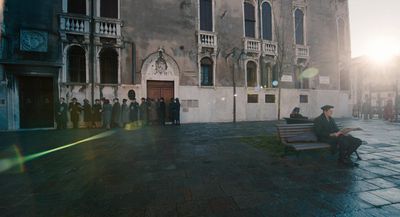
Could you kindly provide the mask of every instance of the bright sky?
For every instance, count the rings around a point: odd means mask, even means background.
[[[377,1],[361,0],[349,0],[350,27],[352,50],[352,57],[356,57],[364,55],[371,55],[381,59],[386,55],[395,53],[400,54],[400,15],[399,11],[400,7],[400,0],[381,0]]]

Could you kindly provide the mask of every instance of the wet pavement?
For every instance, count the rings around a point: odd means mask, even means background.
[[[362,159],[358,168],[344,168],[337,165],[335,157],[324,151],[303,152],[298,156],[290,156],[283,158],[272,157],[267,153],[243,142],[242,137],[275,134],[274,122],[258,122],[207,124],[188,124],[179,126],[151,127],[128,131],[122,129],[113,131],[95,130],[87,130],[0,132],[0,170],[5,170],[11,157],[20,156],[17,161],[19,165],[0,173],[0,216],[80,216],[84,217],[101,216],[180,216],[227,216],[231,217],[278,216],[400,216],[400,125],[379,120],[349,120],[339,120],[344,127],[356,126],[365,129],[352,134],[369,142],[358,149]],[[57,147],[63,148],[45,153]],[[89,141],[81,141],[88,138],[93,139]]]

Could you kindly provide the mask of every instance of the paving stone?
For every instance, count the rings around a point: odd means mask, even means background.
[[[390,204],[392,203],[388,201],[369,192],[362,192],[357,195],[362,199],[362,200],[368,203],[373,205],[374,206],[381,206]]]
[[[365,181],[375,185],[381,188],[388,188],[395,187],[396,185],[395,183],[388,181],[383,178],[376,178],[374,179],[365,179]]]
[[[400,144],[395,143],[396,135],[386,132],[395,132],[400,129],[400,125],[390,125],[374,120],[367,122],[352,120],[342,120],[350,126],[355,125],[369,130],[361,131],[354,135],[367,140],[371,144],[361,146],[359,152],[364,157],[358,168],[339,168],[336,163],[336,157],[322,152],[302,152],[299,157],[274,158],[239,139],[245,136],[257,136],[276,133],[275,122],[260,122],[196,124],[187,124],[180,127],[150,127],[133,131],[115,130],[115,135],[69,148],[28,162],[24,173],[13,171],[6,173],[0,173],[0,216],[176,216],[314,216],[389,216],[395,214],[399,207],[399,180]],[[2,140],[0,151],[9,149],[17,141],[24,156],[57,147],[95,135],[104,131],[100,130],[65,130],[6,133],[0,132]],[[381,143],[371,143],[379,139]]]
[[[372,191],[369,192],[380,197],[384,199],[393,203],[400,203],[400,189],[396,188],[390,188],[386,189],[383,189]]]

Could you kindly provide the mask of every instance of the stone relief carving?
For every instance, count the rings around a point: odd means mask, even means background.
[[[20,33],[20,50],[24,51],[43,52],[47,52],[48,47],[47,42],[48,44],[48,33],[43,31],[27,30],[21,30]]]
[[[155,78],[153,79],[161,78],[159,79],[172,77],[180,75],[179,74],[179,70],[178,66],[172,57],[165,53],[164,49],[160,48],[159,51],[152,54],[144,61],[142,69],[142,75],[143,75],[148,78]]]

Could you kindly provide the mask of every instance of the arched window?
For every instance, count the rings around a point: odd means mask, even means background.
[[[262,38],[265,40],[272,40],[272,10],[271,6],[268,2],[264,2],[263,4],[262,2]]]
[[[213,31],[213,17],[212,0],[200,0],[200,30],[207,31]]]
[[[68,50],[67,57],[67,61],[68,81],[70,82],[85,83],[86,81],[86,64],[85,51],[82,47],[73,45],[75,46],[71,46]]]
[[[247,74],[247,87],[256,87],[257,85],[257,66],[255,62],[251,61],[247,62],[246,70]]]
[[[244,11],[245,33],[245,37],[250,37],[255,38],[256,21],[255,17],[255,6],[248,2],[244,2]]]
[[[270,63],[266,64],[263,70],[261,70],[261,86],[264,87],[270,87],[272,82],[272,67]]]
[[[100,7],[100,15],[101,17],[112,18],[118,19],[118,1],[120,0],[101,0]]]
[[[86,15],[86,0],[68,0],[68,7],[67,5],[68,13],[70,13]]]
[[[304,14],[302,10],[298,9],[296,9],[295,12],[295,40],[297,45],[304,45]]]
[[[340,50],[343,50],[345,47],[345,25],[344,20],[340,18],[339,20],[338,18],[338,27],[337,25],[338,31],[337,29],[338,33],[338,46]]]
[[[118,82],[118,55],[116,51],[114,49],[110,48],[105,48],[101,51],[100,56],[100,73],[101,83],[106,84],[117,84]]]
[[[201,61],[201,85],[204,86],[212,86],[213,84],[213,61],[209,58],[203,58]]]

